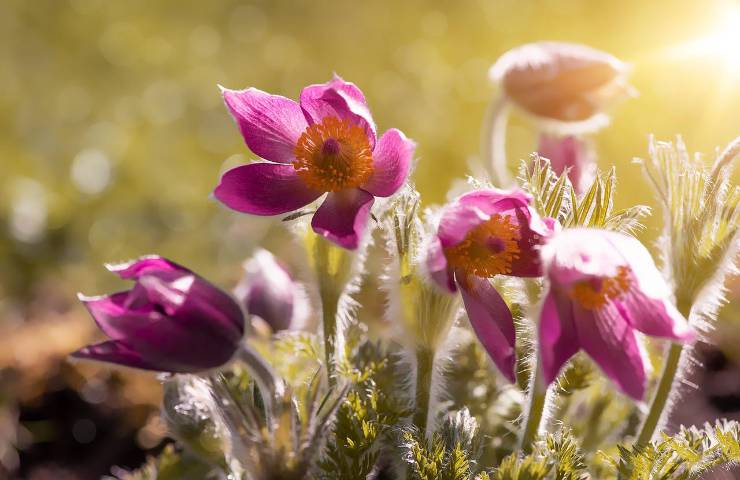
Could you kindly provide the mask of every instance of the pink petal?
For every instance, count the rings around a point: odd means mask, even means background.
[[[453,294],[457,289],[452,271],[448,264],[438,237],[435,235],[430,241],[427,247],[427,254],[426,263],[429,274],[437,285]]]
[[[590,280],[594,278],[613,277],[617,276],[621,267],[629,266],[627,261],[622,257],[609,240],[611,236],[620,234],[592,228],[569,228],[551,235],[540,249],[540,256],[543,267],[552,281],[564,288],[577,282]]]
[[[248,146],[254,153],[265,159],[277,162],[288,163],[292,161],[294,157],[293,152],[298,139],[307,127],[307,123],[300,107],[296,102],[282,96],[272,95],[254,88],[239,91],[224,89],[222,91],[225,103],[237,123]]]
[[[539,341],[542,363],[546,385],[550,384],[556,379],[561,368],[579,349],[578,335],[574,323],[572,305],[569,299],[559,296],[552,288],[546,295],[544,300],[540,319],[539,332]]]
[[[507,211],[505,210],[501,213],[508,213],[519,227],[520,238],[518,242],[519,252],[518,258],[512,261],[511,268],[511,275],[519,277],[538,277],[543,275],[540,257],[540,249],[544,241],[552,235],[554,231],[551,223],[543,221],[537,213],[525,206],[519,204],[515,204],[513,209]]]
[[[110,271],[117,274],[124,279],[136,279],[145,274],[152,272],[171,272],[192,273],[191,271],[167,259],[157,255],[144,256],[132,261],[119,264],[106,264],[106,268]]]
[[[330,193],[314,215],[312,221],[312,226],[314,231],[340,246],[350,250],[356,249],[365,230],[368,218],[374,199],[371,194],[360,189],[351,189],[334,193]]]
[[[71,354],[72,357],[82,359],[112,363],[139,369],[161,371],[160,365],[156,365],[142,358],[138,352],[132,349],[122,342],[113,340],[91,345],[83,348]]]
[[[219,184],[213,192],[216,198],[231,209],[245,213],[264,216],[275,215],[293,211],[306,205],[317,199],[323,193],[308,188],[298,176],[292,165],[287,165],[267,163],[254,163],[234,168],[224,173]]]
[[[644,395],[646,385],[645,361],[641,354],[633,328],[621,315],[613,302],[597,310],[586,310],[574,303],[573,308],[578,336],[581,346],[601,368],[607,376],[611,378],[623,392],[637,400],[641,400]]]
[[[488,220],[492,214],[510,210],[516,206],[526,207],[532,197],[520,190],[509,192],[496,189],[485,189],[470,192],[459,197],[446,207],[441,218],[438,233],[443,249],[453,246],[463,241],[467,235],[469,231]]]
[[[652,299],[639,291],[634,290],[627,293],[624,298],[615,302],[622,315],[630,324],[634,328],[650,336],[661,337],[683,342],[690,341],[695,338],[695,333],[686,320],[669,300]]]
[[[408,177],[416,144],[410,140],[400,131],[396,129],[390,129],[382,135],[373,153],[374,172],[362,188],[376,196],[385,197],[392,195],[401,187]]]
[[[161,319],[161,315],[154,311],[150,305],[146,304],[139,307],[132,308],[130,304],[131,291],[124,291],[105,296],[93,297],[78,296],[85,306],[99,327],[106,335],[115,340],[124,339],[138,329],[142,329],[157,320]]]
[[[511,382],[515,382],[515,361],[516,357],[515,342],[515,331],[512,314],[504,300],[488,280],[470,275],[458,282],[470,323],[477,336],[493,361],[505,377]]]
[[[346,82],[336,75],[332,80],[324,84],[311,85],[303,89],[300,96],[300,105],[309,124],[320,123],[325,117],[348,118],[365,129],[372,149],[376,141],[376,128],[363,94],[354,84]]]

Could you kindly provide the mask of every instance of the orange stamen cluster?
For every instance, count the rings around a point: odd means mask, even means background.
[[[470,231],[461,243],[445,249],[445,255],[449,263],[453,268],[460,269],[470,274],[485,278],[489,278],[499,274],[507,274],[511,272],[511,266],[513,261],[519,258],[520,249],[518,243],[520,236],[517,226],[511,222],[511,217],[507,215],[493,214],[490,219],[482,223]]]
[[[333,192],[360,186],[368,180],[373,172],[372,151],[365,129],[348,119],[341,119],[334,117],[326,117],[319,123],[310,125],[300,137],[294,150],[295,160],[292,165],[306,185],[318,191]]]
[[[579,282],[573,285],[569,295],[585,309],[590,310],[600,309],[610,301],[620,297],[628,290],[631,284],[630,273],[629,268],[624,266],[619,268],[617,275],[613,277],[608,277],[596,278]]]

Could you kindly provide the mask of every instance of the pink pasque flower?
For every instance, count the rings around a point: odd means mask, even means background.
[[[245,213],[266,216],[278,215],[304,207],[328,192],[328,196],[312,217],[313,230],[346,249],[357,249],[375,197],[387,197],[395,193],[403,184],[408,176],[416,144],[397,129],[389,129],[376,142],[376,129],[364,96],[358,87],[336,76],[325,84],[307,86],[301,93],[299,102],[251,88],[239,91],[224,89],[223,94],[226,105],[237,123],[248,147],[257,155],[268,161],[239,166],[226,172],[214,192],[216,198],[230,208]]]
[[[503,54],[490,70],[491,79],[499,84],[507,97],[523,110],[538,118],[566,122],[578,122],[593,121],[609,106],[623,98],[634,94],[632,87],[628,85],[626,78],[629,67],[614,56],[581,44],[548,41],[526,44],[515,48]]]
[[[543,370],[547,385],[554,381],[564,363],[580,349],[584,350],[618,386],[625,393],[638,400],[644,396],[646,381],[645,362],[635,330],[651,336],[666,338],[676,341],[690,341],[694,336],[693,330],[671,302],[669,289],[645,247],[636,238],[609,231],[586,228],[565,229],[551,237],[541,249],[542,264],[550,284],[549,290],[545,297],[541,314],[539,340]]]
[[[584,139],[570,135],[564,136],[542,133],[539,138],[538,154],[542,157],[549,159],[552,169],[556,174],[561,175],[568,168],[568,176],[577,193],[583,193],[594,180],[596,172],[596,165],[593,153]]]
[[[498,368],[509,381],[515,382],[515,331],[512,314],[504,300],[491,284],[489,278],[500,274],[522,277],[536,277],[542,275],[537,250],[543,239],[551,233],[553,225],[551,218],[544,221],[529,207],[532,197],[521,190],[505,191],[494,189],[483,189],[463,194],[444,209],[437,232],[429,246],[427,254],[427,267],[432,277],[438,285],[452,293],[459,287],[470,322],[476,334]]]

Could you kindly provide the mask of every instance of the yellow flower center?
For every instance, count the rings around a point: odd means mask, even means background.
[[[490,219],[471,230],[461,243],[445,249],[445,255],[451,267],[479,277],[489,278],[499,274],[507,274],[511,272],[511,266],[513,261],[519,258],[520,249],[518,243],[520,236],[517,226],[512,223],[509,215],[494,214]]]
[[[595,278],[575,283],[572,287],[569,295],[585,309],[590,310],[598,309],[604,306],[608,302],[621,296],[628,290],[631,284],[630,275],[630,269],[624,266],[619,268],[617,275],[613,277],[607,277]]]
[[[295,160],[292,165],[306,185],[318,191],[334,192],[363,185],[373,173],[372,149],[364,129],[350,120],[333,117],[326,117],[319,123],[310,125],[300,137],[294,150]]]

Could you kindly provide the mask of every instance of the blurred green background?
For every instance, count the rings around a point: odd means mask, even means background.
[[[359,85],[366,94],[380,131],[396,126],[418,142],[418,166],[413,177],[426,203],[443,201],[453,179],[467,174],[467,162],[478,154],[480,120],[495,92],[487,77],[488,68],[504,51],[523,43],[547,39],[581,42],[607,51],[634,65],[631,82],[642,94],[614,108],[612,126],[595,135],[601,166],[617,165],[619,207],[640,203],[652,204],[652,195],[631,158],[646,155],[648,133],[668,141],[680,132],[691,150],[712,154],[740,133],[740,74],[717,57],[683,54],[680,46],[713,32],[738,2],[713,0],[624,0],[554,0],[360,1],[298,0],[206,1],[3,0],[0,7],[0,334],[15,335],[32,322],[86,320],[73,292],[102,293],[117,284],[100,264],[155,252],[171,257],[229,288],[240,274],[239,262],[280,222],[241,216],[225,210],[208,197],[223,170],[252,158],[221,102],[217,84],[233,88],[254,87],[295,98],[303,86],[328,80],[334,71]],[[2,364],[24,368],[56,347],[58,355],[85,342],[79,330],[65,329],[71,337],[61,341],[59,331],[24,343],[16,337],[4,337],[23,347],[1,357]],[[534,131],[527,119],[514,117],[508,136],[511,166],[534,149]],[[659,218],[652,217],[645,239],[656,237]]]

